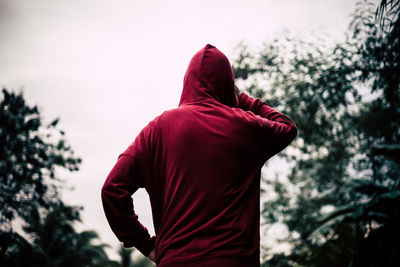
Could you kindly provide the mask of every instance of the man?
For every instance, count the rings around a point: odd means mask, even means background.
[[[102,189],[102,198],[104,210],[112,230],[125,247],[135,247],[162,267],[180,266],[201,267],[208,266],[251,267],[259,266],[260,180],[261,168],[267,160],[290,144],[297,134],[296,126],[292,120],[262,102],[236,90],[233,71],[227,57],[214,46],[208,44],[195,54],[191,60],[185,75],[182,94],[178,108],[166,111],[150,122],[138,135],[133,143],[120,155],[116,164],[107,178]],[[134,211],[131,195],[139,188],[145,188],[150,199],[156,236],[150,237],[148,231],[139,221]]]

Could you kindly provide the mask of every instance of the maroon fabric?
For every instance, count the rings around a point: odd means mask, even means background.
[[[222,264],[229,266],[259,266],[260,180],[261,168],[268,159],[286,147],[297,135],[296,125],[288,117],[278,112],[259,99],[255,99],[243,93],[237,98],[234,89],[234,77],[231,66],[226,56],[213,46],[208,44],[193,56],[185,75],[183,90],[178,108],[166,111],[150,122],[138,135],[134,141],[119,157],[117,162],[107,178],[102,189],[102,200],[105,213],[112,229],[120,241],[127,247],[134,246],[146,256],[155,248],[157,265],[162,266],[218,266]],[[131,195],[140,187],[145,188],[150,198],[156,237],[150,237],[148,231],[139,221],[134,211]]]

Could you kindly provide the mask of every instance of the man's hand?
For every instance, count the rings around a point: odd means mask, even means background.
[[[155,263],[155,249],[153,249],[150,253],[148,257]]]

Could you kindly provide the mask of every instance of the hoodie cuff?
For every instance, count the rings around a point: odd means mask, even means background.
[[[123,247],[128,248],[134,247],[141,252],[144,256],[148,257],[151,251],[155,248],[156,236],[152,236],[152,237],[145,241],[140,243],[135,243],[131,241],[127,241],[123,242],[122,241]]]
[[[141,249],[140,251],[144,256],[148,257],[153,249],[155,248],[156,238],[156,236],[152,236],[147,242],[142,251]]]

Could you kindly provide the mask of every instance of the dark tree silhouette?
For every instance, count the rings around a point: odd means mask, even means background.
[[[134,252],[137,251],[133,248],[125,248],[121,245],[118,250],[118,253],[120,257],[120,262],[118,266],[125,267],[151,267],[156,265],[151,261],[151,260],[146,257],[142,255],[136,256],[134,256]]]
[[[58,201],[56,184],[55,169],[59,167],[72,171],[78,170],[80,158],[74,156],[73,152],[66,142],[63,131],[57,129],[58,119],[44,126],[37,107],[31,107],[26,104],[22,94],[16,94],[3,89],[3,96],[0,105],[0,144],[2,148],[0,153],[0,175],[1,179],[0,202],[0,222],[3,230],[12,230],[11,222],[18,216],[24,219],[31,217],[31,212],[41,207],[46,207],[50,204]]]
[[[56,169],[61,168],[77,172],[81,159],[75,156],[70,146],[68,146],[62,130],[57,129],[58,118],[45,126],[36,106],[32,107],[26,104],[22,93],[17,94],[4,89],[0,105],[0,177],[0,266],[110,266],[114,263],[109,261],[104,250],[105,245],[92,243],[97,239],[97,234],[93,231],[76,232],[73,225],[76,221],[80,221],[79,213],[81,208],[66,206],[58,196],[62,185],[56,175]]]

